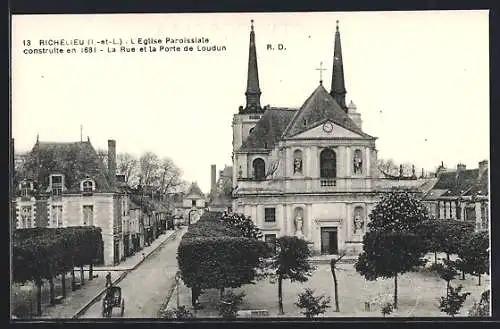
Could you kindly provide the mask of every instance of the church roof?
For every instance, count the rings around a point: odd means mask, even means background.
[[[268,108],[263,115],[247,138],[242,144],[239,151],[257,151],[255,150],[266,151],[271,150],[279,141],[285,129],[297,111],[296,109],[278,108]]]
[[[303,132],[315,127],[322,122],[328,119],[342,127],[357,133],[366,138],[374,138],[364,133],[345,112],[325,89],[321,83],[303,104],[284,133],[284,137],[292,137]]]
[[[80,191],[80,182],[88,177],[96,182],[96,191],[112,191],[110,180],[104,165],[97,153],[89,141],[82,141],[80,142],[37,142],[29,154],[25,165],[24,172],[20,175],[24,178],[33,179],[37,186],[38,191],[44,192],[49,186],[49,178],[51,174],[64,174],[64,184],[67,192],[73,192]]]
[[[193,182],[189,188],[187,194],[186,192],[186,196],[194,195],[198,195],[203,197],[204,195],[201,190],[200,188],[196,182]]]

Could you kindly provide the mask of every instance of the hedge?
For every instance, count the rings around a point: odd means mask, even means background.
[[[215,288],[223,290],[225,288],[235,288],[253,281],[256,274],[256,269],[260,266],[260,261],[267,251],[265,243],[261,240],[243,237],[240,231],[232,224],[222,219],[221,213],[214,213],[208,212],[203,214],[199,221],[191,225],[182,239],[178,248],[178,253],[177,257],[182,279],[187,286],[197,291],[195,295],[200,293],[202,289],[208,289]]]

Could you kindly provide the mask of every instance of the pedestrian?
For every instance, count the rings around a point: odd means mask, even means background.
[[[112,285],[111,277],[111,273],[109,272],[107,272],[107,274],[105,278],[106,278],[106,281],[105,286],[107,287]]]
[[[142,255],[143,261],[145,258],[145,253],[143,251]]]

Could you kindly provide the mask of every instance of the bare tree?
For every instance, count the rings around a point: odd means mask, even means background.
[[[335,309],[336,312],[340,312],[339,302],[338,289],[338,285],[336,273],[336,267],[341,259],[346,255],[346,251],[342,251],[339,253],[339,257],[330,259],[330,264],[331,272],[333,277],[334,285]]]
[[[139,158],[139,165],[140,173],[139,175],[142,187],[151,187],[157,182],[158,178],[160,163],[158,156],[152,152],[146,152]]]
[[[166,194],[174,190],[174,189],[182,184],[181,176],[182,172],[175,164],[172,159],[167,157],[162,159],[158,169],[158,175],[159,179],[158,183],[158,189],[162,195]]]
[[[121,153],[117,155],[117,168],[120,173],[125,175],[125,181],[127,185],[132,186],[138,184],[138,160],[134,156],[129,153]]]
[[[383,159],[378,159],[377,164],[378,167],[383,173],[393,175],[398,175],[399,173],[399,166],[396,165],[392,159],[385,160]]]

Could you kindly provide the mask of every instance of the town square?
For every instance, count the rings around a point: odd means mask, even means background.
[[[480,317],[490,317],[490,195],[488,61],[488,11],[439,12],[146,14],[13,17],[12,137],[10,143],[11,320],[90,319],[160,319],[164,320],[233,319]],[[59,54],[44,51],[48,39],[58,43]],[[67,24],[68,32],[56,35],[57,24]],[[165,53],[159,47],[178,47],[178,51]],[[67,41],[81,39],[82,46]]]

